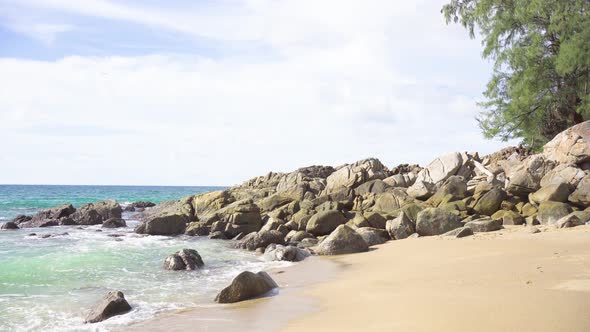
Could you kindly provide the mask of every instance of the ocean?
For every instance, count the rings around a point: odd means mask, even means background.
[[[132,231],[137,222],[131,213],[123,213],[129,227],[117,229],[101,229],[100,225],[80,229],[76,226],[66,226],[0,231],[0,331],[107,331],[150,318],[160,313],[183,308],[214,305],[215,294],[229,283],[233,277],[244,270],[259,271],[267,268],[282,267],[291,264],[283,262],[265,262],[253,253],[231,248],[228,241],[186,236],[169,237],[159,236],[141,236]],[[86,203],[111,198],[125,204],[135,201],[151,201],[156,203],[199,193],[221,189],[217,187],[90,186],[50,186],[0,185],[0,222],[5,222],[19,214],[33,214],[38,210],[70,202],[77,207]],[[83,324],[88,309],[110,290],[121,290],[133,308],[129,314],[118,316],[96,324]],[[167,271],[162,268],[165,257],[182,248],[197,249],[205,263],[204,268],[194,271]],[[52,236],[43,238],[44,233]]]

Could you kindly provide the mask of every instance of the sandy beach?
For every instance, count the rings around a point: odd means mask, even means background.
[[[590,305],[590,225],[575,228],[558,230],[547,228],[541,233],[531,234],[523,227],[513,227],[490,233],[482,233],[462,239],[438,237],[438,236],[387,242],[366,253],[328,257],[314,257],[286,269],[270,271],[281,287],[275,295],[233,305],[215,305],[167,314],[126,329],[136,331],[362,331],[508,331],[590,331],[590,316],[586,313]]]

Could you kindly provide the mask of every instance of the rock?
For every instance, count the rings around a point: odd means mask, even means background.
[[[273,244],[285,244],[284,235],[280,232],[276,230],[272,230],[268,231],[261,231],[257,233],[251,233],[247,235],[236,245],[240,248],[249,250],[253,251],[259,248],[265,249],[268,245]]]
[[[563,183],[567,184],[574,188],[575,188],[585,175],[586,175],[584,171],[576,167],[569,165],[562,164],[557,166],[546,174],[541,180],[540,185],[542,187],[546,187],[550,185],[554,185],[558,184]]]
[[[313,238],[315,237],[311,234],[304,231],[298,231],[291,237],[290,237],[289,241],[295,242],[299,242],[307,238]]]
[[[193,197],[186,197],[180,200],[164,202],[142,212],[137,216],[142,222],[135,228],[135,232],[140,234],[159,235],[176,235],[183,234],[186,228],[186,224],[194,218],[194,211],[192,206],[190,203]]]
[[[401,211],[395,219],[389,220],[387,221],[386,228],[391,238],[397,240],[405,239],[415,232],[415,226],[413,222],[409,219],[405,212]]]
[[[315,246],[319,243],[319,240],[316,238],[306,238],[302,240],[301,241],[298,246],[298,247],[303,248],[307,248]]]
[[[568,204],[559,202],[546,201],[541,203],[538,210],[537,218],[541,224],[554,224],[560,219],[566,216],[572,212],[571,208]]]
[[[234,200],[226,189],[223,191],[216,191],[200,194],[195,196],[191,198],[191,205],[193,208],[194,213],[201,221],[217,211],[223,208],[229,204],[234,202]]]
[[[383,182],[392,187],[397,187],[406,188],[414,184],[414,183],[416,179],[416,174],[412,172],[408,173],[400,174],[396,174],[387,178],[383,180]]]
[[[126,227],[126,223],[124,219],[118,218],[111,218],[106,220],[105,220],[102,225],[102,228],[113,228]]]
[[[131,307],[125,298],[123,293],[119,291],[109,292],[90,312],[86,318],[85,323],[94,323],[102,321],[117,315],[121,315],[131,311]]]
[[[264,259],[268,261],[285,261],[296,262],[301,261],[305,258],[311,256],[309,252],[293,246],[273,245],[269,245],[266,249],[264,253]]]
[[[408,194],[413,197],[419,199],[424,199],[428,198],[436,192],[438,186],[440,186],[446,179],[455,174],[463,164],[463,159],[460,153],[452,153],[437,158],[420,171],[417,176],[414,184],[408,188]]]
[[[375,229],[385,230],[387,220],[388,216],[384,214],[376,212],[368,212],[363,215],[366,220],[367,220],[368,226],[368,227],[377,228]]]
[[[590,121],[586,121],[569,128],[557,135],[548,143],[544,146],[543,151],[544,156],[548,159],[563,164],[579,164],[589,160],[590,152]]]
[[[329,175],[326,179],[326,184],[325,193],[328,194],[344,189],[353,189],[365,182],[376,179],[383,179],[387,177],[389,171],[378,159],[370,158],[364,160],[358,161],[350,165],[345,165]]]
[[[566,202],[570,193],[570,185],[565,183],[554,184],[548,185],[529,195],[529,200],[537,204],[545,201]]]
[[[32,220],[32,216],[22,215],[17,215],[16,217],[12,219],[12,222],[16,223],[18,226],[18,224]]]
[[[491,218],[495,220],[500,220],[502,221],[502,225],[521,225],[525,223],[525,218],[516,212],[512,211],[502,210],[500,210],[493,214]]]
[[[581,226],[585,224],[576,214],[572,213],[566,216],[561,218],[555,222],[555,226],[558,228],[567,228],[572,227]]]
[[[76,224],[83,225],[93,225],[102,224],[105,219],[116,218],[120,219],[122,215],[122,207],[114,200],[105,200],[83,205],[70,216],[75,220]]]
[[[233,237],[240,233],[247,233],[256,232],[260,230],[262,226],[262,220],[259,207],[250,200],[243,200],[232,203],[223,209],[217,212],[226,216],[222,219],[228,223],[224,231],[227,237]]]
[[[2,225],[0,228],[0,229],[5,230],[15,230],[19,229],[19,226],[14,221],[10,221],[8,222],[2,223]]]
[[[20,228],[37,227],[41,227],[56,226],[59,224],[57,220],[64,217],[67,217],[73,214],[77,210],[70,204],[65,204],[56,207],[39,211],[29,220],[18,223]]]
[[[334,255],[345,254],[368,251],[368,245],[360,234],[356,233],[353,229],[345,225],[340,225],[316,247],[315,252],[320,255]]]
[[[234,303],[250,299],[267,293],[278,286],[274,281],[267,273],[262,271],[255,274],[249,271],[245,271],[236,276],[230,285],[225,288],[216,296],[215,301],[219,303]]]
[[[462,176],[450,176],[442,185],[436,192],[436,193],[427,200],[427,203],[435,207],[437,207],[443,203],[455,201],[465,198],[467,190],[467,183]]]
[[[525,160],[516,164],[519,165],[513,168],[515,169],[507,169],[508,184],[506,188],[506,191],[516,196],[526,197],[529,193],[537,191],[540,187],[541,179],[555,167],[555,163],[546,159],[541,155],[534,155],[529,157]]]
[[[502,220],[500,219],[495,220],[489,217],[486,217],[478,219],[465,223],[465,227],[469,227],[475,232],[489,232],[496,231],[502,229]]]
[[[306,209],[302,209],[296,213],[292,216],[291,222],[296,225],[296,226],[297,227],[292,229],[298,230],[305,231],[307,227],[307,224],[309,220],[315,213],[311,210]]]
[[[482,195],[477,201],[473,208],[474,211],[478,214],[486,215],[490,216],[494,213],[499,210],[502,202],[505,199],[506,195],[502,189],[494,188]]]
[[[165,270],[194,270],[204,265],[203,261],[201,257],[197,251],[193,249],[182,249],[173,254],[168,256],[165,260],[164,265]]]
[[[360,228],[355,230],[366,242],[368,246],[372,246],[382,244],[386,242],[391,239],[388,232],[382,229],[378,229],[369,227]]]
[[[440,208],[428,208],[418,213],[416,225],[416,232],[421,236],[441,235],[452,230],[464,226],[457,215]]]
[[[371,193],[376,194],[380,194],[386,192],[391,186],[384,182],[384,181],[380,179],[376,179],[364,183],[358,186],[355,190],[356,195],[363,195]]]
[[[137,210],[142,210],[146,208],[155,206],[156,204],[152,202],[146,201],[137,201],[139,202],[134,202],[128,205],[124,208],[124,211],[129,212],[133,212]]]
[[[381,194],[375,196],[375,203],[372,209],[373,211],[388,212],[392,212],[402,207],[407,204],[413,203],[414,199],[407,194],[403,189],[399,188],[394,188],[388,192]]]
[[[317,236],[325,235],[329,234],[339,226],[347,222],[347,220],[341,212],[331,210],[333,211],[327,211],[319,212],[312,216],[307,223],[306,230],[307,232]]]
[[[210,234],[211,226],[207,225],[207,223],[205,222],[191,222],[187,227],[185,231],[185,235],[194,236],[206,236]]]
[[[474,234],[473,230],[469,227],[466,226],[455,229],[443,234],[443,236],[459,238],[461,238],[473,235]]]
[[[219,231],[214,231],[216,232],[212,232],[209,234],[209,238],[212,239],[227,240],[227,238],[223,232]]]
[[[584,207],[590,206],[590,175],[583,178],[578,184],[576,188],[573,192],[569,197],[569,201],[576,205]]]

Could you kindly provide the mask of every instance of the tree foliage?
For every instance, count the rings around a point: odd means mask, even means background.
[[[483,109],[477,118],[485,136],[489,138],[498,137],[503,139],[522,138],[525,144],[538,147],[566,128],[590,118],[590,0],[452,0],[442,7],[442,12],[447,22],[461,23],[468,31],[472,39],[477,33],[481,34],[484,58],[493,60],[494,66],[492,76],[484,93],[485,99],[480,105]]]

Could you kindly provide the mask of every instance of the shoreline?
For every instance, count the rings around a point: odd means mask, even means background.
[[[590,225],[567,229],[542,228],[542,233],[530,234],[527,227],[514,226],[461,239],[436,236],[394,241],[372,247],[369,252],[335,256],[313,256],[292,266],[267,271],[280,286],[279,292],[269,296],[229,305],[213,305],[167,313],[120,329],[127,331],[308,331],[312,330],[331,331],[357,330],[372,331],[472,331],[475,327],[482,331],[587,331],[590,327],[585,308],[590,307]]]
[[[226,331],[278,331],[291,321],[305,315],[312,314],[319,309],[320,302],[304,294],[309,288],[335,280],[342,268],[341,264],[327,257],[311,256],[304,260],[287,267],[266,270],[280,287],[266,296],[232,304],[217,304],[212,301],[210,305],[183,309],[172,312],[163,313],[145,321],[139,322],[117,329],[117,331]]]

